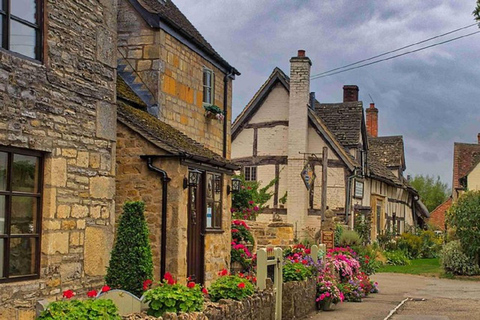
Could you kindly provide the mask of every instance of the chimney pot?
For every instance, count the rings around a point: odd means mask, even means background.
[[[305,57],[305,52],[306,54],[305,50],[298,50],[298,57]]]
[[[371,109],[375,108],[375,104],[374,103],[370,103],[370,108],[373,108]]]
[[[343,102],[353,102],[358,101],[358,94],[359,90],[358,86],[354,85],[344,85],[343,89],[344,91],[344,95]]]
[[[478,144],[480,144],[480,132],[479,134],[478,132],[477,137]]]

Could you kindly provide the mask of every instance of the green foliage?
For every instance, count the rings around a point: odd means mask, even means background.
[[[340,246],[340,238],[342,234],[344,231],[344,229],[342,225],[337,223],[335,226],[334,241],[335,248]]]
[[[242,219],[255,220],[256,216],[265,208],[265,204],[270,200],[273,195],[273,191],[269,190],[275,185],[277,178],[275,178],[269,182],[266,186],[260,188],[260,181],[245,181],[244,177],[241,175],[235,177],[241,180],[242,187],[241,190],[232,194],[232,216],[236,219]]]
[[[148,230],[144,215],[144,202],[126,202],[123,207],[124,212],[120,219],[117,235],[106,276],[106,282],[111,287],[126,290],[139,297],[143,294],[143,281],[153,278],[153,272],[152,255],[148,235]]]
[[[405,265],[409,265],[410,261],[404,252],[400,250],[396,250],[394,251],[386,251],[385,250],[384,255],[387,260],[387,264],[396,266]]]
[[[397,249],[397,243],[395,239],[395,233],[389,230],[385,230],[385,232],[381,233],[377,236],[377,241],[379,246],[384,250],[388,250],[393,251]]]
[[[344,230],[339,239],[339,246],[342,247],[349,247],[356,246],[362,244],[362,241],[359,235],[356,231],[350,230]]]
[[[427,175],[426,176],[420,175],[416,175],[410,183],[414,189],[415,188],[418,191],[420,198],[430,212],[434,210],[437,206],[443,203],[448,197],[451,193],[446,183],[442,183],[439,176],[435,179],[435,177]]]
[[[231,228],[232,236],[232,241],[239,243],[244,242],[252,245],[256,244],[253,236],[251,232],[247,226],[240,224],[240,220],[238,223],[234,223],[238,220],[235,220],[233,224],[232,222]]]
[[[283,282],[298,281],[302,281],[312,276],[312,272],[311,268],[308,267],[301,263],[296,263],[288,262],[284,265],[283,270]]]
[[[425,258],[425,259],[438,257],[442,244],[442,238],[436,235],[433,231],[429,230],[420,230],[417,234],[407,233],[403,233],[397,241],[397,247],[405,252],[409,259]]]
[[[204,298],[203,294],[199,285],[197,284],[192,288],[188,288],[187,286],[177,283],[169,284],[164,280],[159,286],[146,292],[145,295],[145,302],[148,303],[149,308],[147,312],[150,316],[161,317],[166,312],[172,312],[176,313],[181,312],[195,312],[203,310]]]
[[[109,299],[89,299],[87,300],[64,300],[53,302],[48,305],[47,309],[43,311],[37,319],[40,320],[67,320],[90,319],[119,320],[123,319],[119,315],[116,305]]]
[[[218,106],[214,105],[205,105],[204,107],[205,111],[210,112],[214,114],[224,114],[224,111],[219,108]]]
[[[441,253],[441,262],[446,272],[452,273],[458,275],[473,275],[480,274],[480,268],[475,264],[473,260],[464,253],[460,241],[452,241],[446,244],[443,249]]]
[[[365,245],[370,242],[371,228],[371,223],[370,219],[366,219],[362,220],[360,216],[356,216],[355,219],[354,230],[357,232],[361,239],[363,244]]]
[[[252,283],[246,279],[235,275],[228,275],[219,278],[213,282],[209,290],[209,295],[212,301],[216,302],[221,299],[226,299],[241,300],[245,298],[254,294],[254,287]]]
[[[288,191],[286,191],[284,195],[279,199],[279,203],[283,205],[285,205],[287,201]]]
[[[357,259],[360,264],[360,271],[364,272],[365,274],[370,275],[375,274],[382,264],[381,262],[376,260],[377,254],[379,250],[372,245],[366,246],[356,246],[351,248],[357,253]]]
[[[447,223],[456,230],[455,232],[459,239],[464,253],[475,261],[477,265],[479,265],[480,259],[480,191],[468,191],[461,196],[450,208],[447,213]]]
[[[479,23],[480,21],[480,0],[477,0],[477,2],[475,10],[474,9],[473,14],[475,18]]]

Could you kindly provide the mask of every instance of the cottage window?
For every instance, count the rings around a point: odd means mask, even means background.
[[[207,68],[204,68],[203,73],[203,103],[206,105],[212,105],[214,101],[214,74],[212,70]]]
[[[256,181],[257,179],[257,168],[253,166],[248,166],[250,167],[244,167],[244,173],[245,181]]]
[[[223,190],[222,175],[220,174],[207,172],[207,194],[206,201],[207,205],[206,220],[206,229],[222,229],[222,188]]]
[[[41,213],[42,181],[43,158],[41,154],[27,150],[4,148],[0,146],[0,282],[39,277],[40,255]]]
[[[24,56],[38,60],[41,60],[42,50],[42,11],[43,0],[0,0],[0,29],[1,47],[10,51],[18,53]]]

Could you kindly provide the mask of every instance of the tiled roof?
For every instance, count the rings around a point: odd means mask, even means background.
[[[401,167],[405,171],[404,150],[403,136],[384,136],[382,137],[368,137],[369,148],[369,152],[372,156],[372,154],[386,166],[389,167]]]
[[[118,120],[133,130],[158,147],[168,152],[175,154],[184,156],[187,158],[193,157],[197,160],[207,163],[211,163],[217,166],[224,166],[230,169],[236,169],[237,166],[230,161],[213,152],[200,143],[189,137],[180,131],[144,111],[146,106],[124,82],[119,76],[117,79],[117,112]]]
[[[445,202],[441,204],[431,212],[430,216],[429,221],[432,225],[434,225],[441,230],[445,230],[445,215],[448,209],[451,207],[453,199],[450,196]]]
[[[363,109],[362,102],[360,101],[339,103],[329,103],[327,104],[316,101],[314,108],[316,113],[322,120],[340,143],[345,147],[359,146],[362,127]]]
[[[139,3],[147,10],[158,15],[174,28],[179,31],[192,40],[201,47],[208,53],[222,63],[232,68],[211,45],[192,24],[188,19],[171,0],[139,0]],[[236,69],[235,71],[240,74]]]
[[[460,188],[461,186],[459,179],[467,175],[472,169],[480,160],[480,144],[455,143],[454,146],[453,172],[453,188]]]
[[[384,163],[373,154],[369,154],[367,160],[367,164],[370,175],[375,178],[379,178],[398,186],[402,186],[403,185],[402,181],[393,174],[390,169],[387,168]]]

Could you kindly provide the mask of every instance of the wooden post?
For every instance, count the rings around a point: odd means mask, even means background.
[[[264,248],[257,250],[257,286],[260,290],[264,290],[266,289],[267,267],[267,252],[265,248]]]
[[[323,147],[322,158],[322,182],[321,205],[322,223],[325,219],[325,213],[327,205],[327,180],[328,158],[328,149],[327,147]]]
[[[282,311],[283,277],[283,261],[284,263],[283,250],[280,248],[275,248],[274,250],[276,263],[274,277],[275,289],[276,293],[275,320],[282,320]]]
[[[311,251],[310,255],[312,258],[315,263],[318,259],[318,257],[319,247],[317,245],[314,245],[310,247]]]

